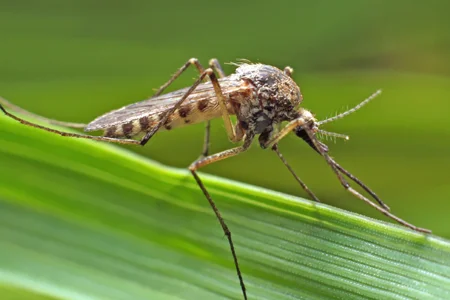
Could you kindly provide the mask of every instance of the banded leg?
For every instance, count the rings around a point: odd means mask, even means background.
[[[247,300],[246,290],[241,271],[239,265],[237,256],[232,239],[231,233],[215,203],[201,180],[196,171],[202,167],[203,167],[218,161],[235,156],[247,150],[251,144],[252,137],[247,138],[242,146],[234,148],[212,155],[200,159],[192,163],[189,168],[192,174],[203,193],[207,199],[217,218],[221,226],[224,233],[227,237],[232,254],[236,270],[239,280],[243,295],[245,300]]]

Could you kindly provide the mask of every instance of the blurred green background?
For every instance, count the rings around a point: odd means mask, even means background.
[[[0,95],[31,111],[44,116],[75,122],[87,122],[105,112],[146,98],[190,57],[197,57],[205,66],[210,58],[216,57],[221,61],[227,73],[234,72],[234,66],[223,64],[243,58],[281,67],[288,65],[295,69],[294,77],[304,95],[304,107],[310,109],[321,119],[353,106],[380,87],[384,93],[358,113],[328,126],[324,129],[349,134],[351,141],[328,141],[332,155],[343,165],[374,189],[396,214],[416,225],[432,229],[438,235],[449,238],[450,185],[448,171],[450,167],[450,20],[450,2],[446,1],[300,1],[2,1],[0,7]],[[299,175],[325,203],[381,219],[386,219],[345,192],[322,159],[303,142],[292,136],[280,143],[280,149]],[[263,151],[255,144],[247,154],[205,168],[206,172],[296,195],[306,196],[272,151]],[[199,124],[169,132],[161,132],[144,148],[128,148],[165,164],[185,168],[200,154],[203,138],[203,125]],[[230,147],[221,120],[212,122],[212,151],[216,152]],[[188,86],[197,74],[192,70],[173,84],[172,89]]]

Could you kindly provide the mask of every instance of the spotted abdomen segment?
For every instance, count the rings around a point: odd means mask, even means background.
[[[221,116],[219,104],[215,101],[202,100],[195,103],[190,103],[182,106],[171,115],[159,130],[171,130],[171,129],[187,125],[207,121]],[[129,138],[137,135],[143,133],[150,131],[153,127],[157,125],[160,120],[164,118],[166,111],[157,114],[153,114],[132,120],[126,123],[112,126],[105,130],[104,136],[114,138],[121,138],[125,137]]]

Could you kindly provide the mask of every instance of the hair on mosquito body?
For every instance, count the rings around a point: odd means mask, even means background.
[[[323,120],[317,120],[311,112],[301,106],[303,98],[299,87],[292,78],[293,69],[287,66],[282,70],[272,66],[244,61],[234,64],[237,68],[233,74],[226,76],[217,59],[209,60],[209,68],[204,69],[197,59],[191,58],[149,99],[128,105],[100,116],[88,124],[72,123],[53,120],[35,115],[0,98],[0,108],[5,115],[23,124],[63,136],[124,144],[145,145],[156,132],[202,122],[206,123],[204,144],[201,156],[190,165],[189,169],[212,209],[227,238],[244,300],[247,299],[247,292],[230,231],[219,210],[198,174],[198,169],[218,161],[235,156],[246,151],[250,146],[253,140],[257,135],[261,148],[273,150],[305,191],[314,201],[320,201],[294,171],[279,150],[278,143],[291,132],[304,141],[321,156],[334,172],[340,183],[350,194],[363,201],[394,221],[415,231],[429,233],[429,230],[417,227],[403,220],[391,213],[389,207],[365,184],[330,157],[328,145],[319,140],[318,136],[349,139],[347,135],[321,130],[321,126],[343,118],[357,111],[380,94],[380,89],[354,107],[344,112]],[[221,117],[228,137],[233,143],[242,142],[242,145],[209,156],[210,120]],[[83,128],[87,132],[100,130],[104,132],[103,136],[98,136],[65,132],[30,122],[7,111],[5,107],[51,124],[75,128]],[[191,66],[195,67],[200,74],[192,86],[165,94],[164,90]],[[362,188],[375,202],[354,189],[346,178]],[[229,115],[235,115],[237,120],[234,125]],[[144,136],[138,140],[132,138],[140,134]],[[281,124],[286,124],[280,129]]]

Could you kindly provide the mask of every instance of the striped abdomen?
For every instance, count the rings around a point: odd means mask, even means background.
[[[171,115],[159,130],[169,130],[186,125],[207,121],[221,116],[220,108],[217,101],[202,100],[197,102],[183,105]],[[165,117],[166,111],[154,113],[130,121],[126,123],[112,126],[106,129],[104,135],[108,137],[120,138],[121,137],[131,137],[141,133],[150,131],[153,127],[157,125],[160,120]]]

